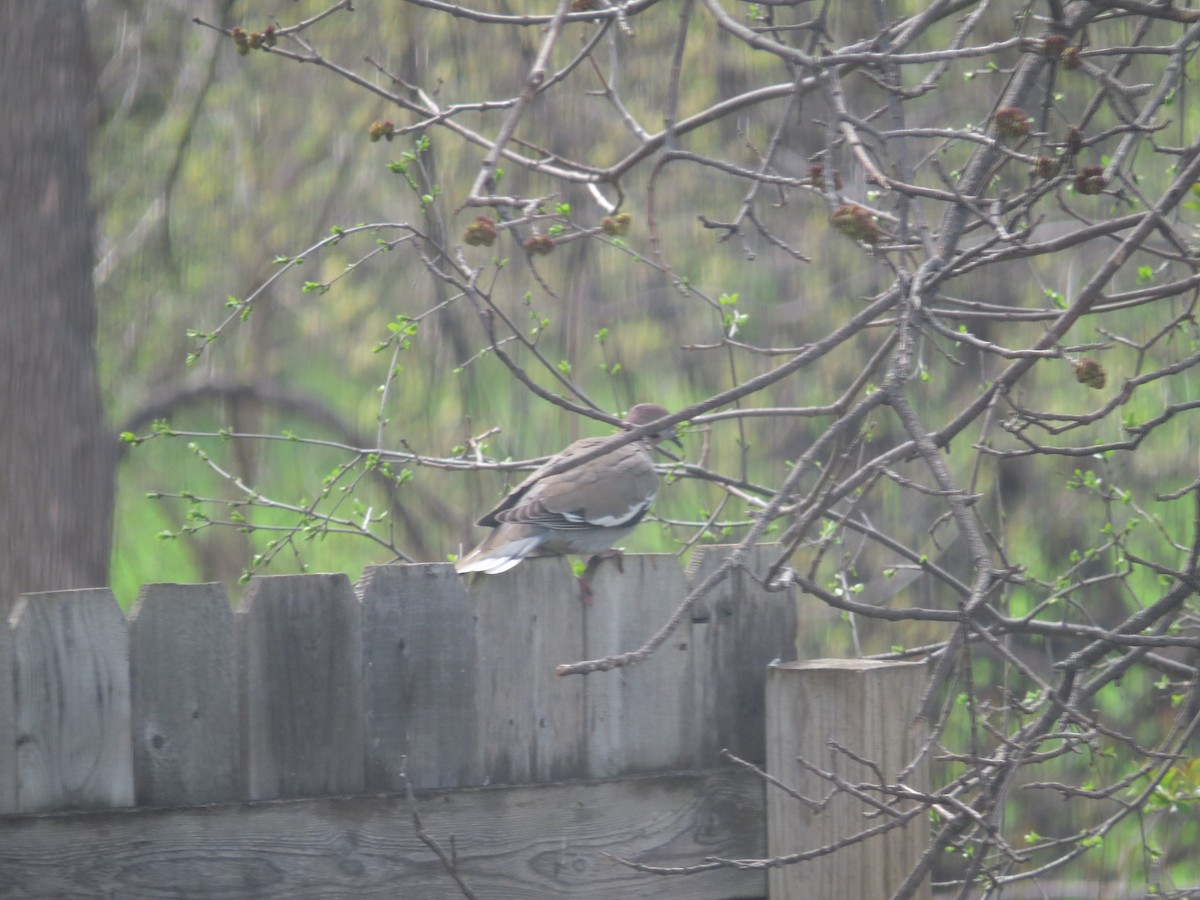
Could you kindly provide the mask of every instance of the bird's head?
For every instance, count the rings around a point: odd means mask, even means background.
[[[651,403],[642,403],[634,406],[629,412],[622,426],[629,429],[635,428],[652,423],[670,415],[669,411],[659,405]],[[657,431],[651,432],[647,437],[652,443],[657,444],[665,440],[673,442],[682,448],[682,444],[673,426],[669,426]]]

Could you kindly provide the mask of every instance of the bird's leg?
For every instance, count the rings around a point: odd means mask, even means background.
[[[607,559],[615,559],[620,573],[623,574],[623,550],[619,548],[614,548],[592,555],[589,559],[582,574],[578,577],[581,585],[583,603],[588,606],[593,605],[594,596],[591,586],[591,580],[601,563]]]
[[[597,568],[604,559],[614,559],[620,573],[624,574],[623,562],[624,548],[612,548],[593,556],[591,561],[589,561],[589,565],[594,563]]]
[[[579,576],[577,580],[579,581],[581,593],[581,599],[584,605],[588,607],[592,606],[594,602],[594,594],[590,584],[583,576]]]

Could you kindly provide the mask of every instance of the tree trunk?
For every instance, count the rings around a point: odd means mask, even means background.
[[[96,307],[92,279],[93,243],[86,150],[95,80],[91,64],[83,4],[77,0],[44,0],[38,3],[0,3],[0,219],[0,601],[26,591],[106,585],[111,538],[116,442],[105,426],[96,369]]]

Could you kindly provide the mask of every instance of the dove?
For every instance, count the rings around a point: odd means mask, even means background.
[[[663,428],[566,471],[546,474],[556,464],[614,442],[621,434],[584,438],[571,444],[514,488],[498,505],[479,520],[477,524],[494,528],[484,541],[460,559],[455,566],[457,572],[496,574],[509,570],[530,556],[557,555],[601,556],[637,526],[652,505],[660,484],[651,453],[656,444],[669,439],[682,447],[672,428]],[[647,425],[669,415],[665,408],[646,403],[633,406],[621,427],[627,429]]]

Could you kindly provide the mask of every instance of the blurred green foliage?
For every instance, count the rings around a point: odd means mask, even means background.
[[[288,434],[431,457],[535,458],[609,426],[568,415],[531,395],[498,361],[470,304],[428,276],[414,240],[381,250],[401,233],[387,228],[350,235],[288,269],[188,367],[189,328],[208,333],[280,268],[341,226],[407,222],[454,245],[480,210],[460,207],[485,151],[439,129],[371,142],[371,122],[410,123],[399,110],[329,71],[257,52],[240,57],[229,39],[189,19],[254,28],[267,24],[258,5],[101,3],[91,9],[103,100],[94,153],[101,250],[96,272],[100,300],[102,380],[116,431],[161,401],[177,437],[157,436],[129,449],[121,466],[113,560],[114,591],[127,604],[146,581],[234,581],[264,553],[268,572],[359,570],[392,557],[375,542],[326,530],[296,511],[243,507],[244,522],[165,538],[229,515],[193,498],[241,498],[240,488],[205,465],[197,450],[261,494],[305,508],[334,480],[328,503],[352,520],[388,514],[378,528],[414,559],[444,559],[479,536],[470,523],[522,474],[463,473],[411,462],[393,502],[370,476],[340,494],[347,450],[277,439]],[[675,161],[653,181],[654,217],[677,282],[657,268],[648,234],[649,170],[637,169],[621,184],[629,233],[567,242],[530,263],[508,233],[491,246],[462,247],[509,317],[547,359],[609,413],[651,399],[675,410],[770,369],[780,360],[717,347],[735,324],[739,342],[798,347],[833,330],[894,279],[884,262],[832,230],[819,191],[790,191],[756,207],[768,227],[812,260],[804,264],[749,229],[734,238],[697,220],[730,221],[746,193],[746,182]],[[1029,581],[998,600],[1008,615],[1023,615],[1061,588],[1039,615],[1052,622],[1079,611],[1107,623],[1161,594],[1160,578],[1142,567],[1125,579],[1082,588],[1086,578],[1127,565],[1128,553],[1179,563],[1192,526],[1189,502],[1154,499],[1196,477],[1194,425],[1181,415],[1129,453],[985,460],[980,467],[968,432],[943,454],[954,476],[977,492],[1007,559],[1019,562]],[[540,29],[482,25],[402,4],[362,3],[308,33],[316,51],[378,84],[400,90],[362,58],[433,91],[443,105],[512,97],[536,52]],[[1125,335],[1102,352],[1108,385],[1098,392],[1081,385],[1067,360],[1041,360],[1023,381],[1016,402],[1053,413],[1082,416],[1104,402],[1129,378],[1198,349],[1194,321],[1163,337],[1148,355],[1137,351],[1189,297],[1105,315],[1105,333]],[[639,146],[604,98],[598,71],[583,64],[534,104],[519,135],[526,145],[608,166]],[[829,416],[724,421],[686,435],[686,460],[706,454],[708,468],[773,489],[829,421]],[[1139,872],[1143,860],[1127,858],[1149,817],[1163,824],[1163,867],[1178,883],[1194,879],[1196,764],[1187,759],[1161,784],[1146,818],[1130,820],[1084,855],[1081,872]],[[701,17],[688,40],[679,100],[680,120],[743,90],[792,80],[780,62],[732,40]],[[1034,263],[1003,263],[955,280],[947,292],[1021,310],[1053,309],[1068,301],[1095,268],[1095,248]],[[645,524],[624,544],[629,551],[683,551],[695,540],[729,542],[744,533],[750,511],[735,500],[705,529],[724,495],[710,483],[669,477],[654,512],[672,525]],[[676,15],[637,16],[634,38],[618,37],[612,75],[630,113],[652,132],[661,128]],[[1015,49],[952,65],[946,86],[906,105],[910,122],[940,128],[985,127]],[[912,403],[930,425],[967,403],[1001,368],[997,358],[931,340],[919,347]],[[885,534],[922,526],[909,545],[951,568],[962,562],[958,534],[937,516],[937,504],[887,483],[876,488],[866,511]],[[845,533],[830,534],[821,575],[852,558],[857,587],[886,603],[947,608],[954,598],[926,596],[928,581],[892,576],[894,557]],[[751,406],[822,406],[840,396],[878,345],[868,330],[812,367],[752,398]],[[683,148],[753,169],[784,101],[687,133]],[[1070,434],[1070,443],[1116,441],[1172,404],[1200,398],[1192,368],[1140,389],[1112,416]],[[1104,719],[1136,740],[1139,715],[1157,731],[1177,695],[1139,670],[1094,698]],[[544,196],[565,230],[598,226],[602,214],[587,192],[505,163],[501,191]],[[1015,791],[1004,826],[1014,833],[1051,837],[1084,824],[1052,791]],[[812,95],[789,121],[779,168],[801,178],[825,143],[826,108]],[[275,385],[311,400],[309,411],[267,403],[189,400],[189,389],[206,381]],[[945,639],[940,626],[858,621],[856,638],[866,654]],[[801,649],[828,656],[855,652],[849,620],[813,603]],[[1045,780],[1106,782],[1119,741],[1047,762]],[[976,39],[999,41],[1030,28],[1026,6],[996,3]],[[1018,695],[1037,688],[980,654],[973,678],[1002,707],[1001,685]],[[1081,75],[1062,71],[1053,101],[1064,120],[1079,115],[1093,91]],[[840,39],[876,30],[856,4],[831,4],[829,30]],[[1029,346],[1046,326],[1040,319],[977,334],[1009,347]],[[1148,157],[1130,166],[1139,190],[1155,197],[1173,174]],[[1112,292],[1154,282],[1161,262],[1151,256],[1117,276]],[[873,455],[902,438],[893,420],[873,419],[862,452]],[[561,392],[556,376],[514,341],[504,346],[548,391]],[[1170,138],[1186,144],[1197,115],[1191,97],[1179,97]],[[947,176],[965,165],[970,147],[927,145]],[[588,31],[570,25],[550,69],[568,64]],[[464,125],[491,135],[504,111],[465,113]],[[1063,651],[1026,636],[1013,649],[1033,661]],[[871,193],[848,154],[836,163],[857,197]],[[1087,199],[1096,218],[1125,211],[1110,195]],[[1068,337],[1078,343],[1108,340],[1085,318]],[[1027,172],[1009,166],[996,187],[1023,191]],[[945,44],[956,22],[932,28],[919,50]],[[969,722],[956,711],[946,740],[965,741]],[[1067,233],[1079,224],[1068,217],[1042,224],[1045,234]],[[297,20],[325,7],[307,0],[285,10]],[[1139,61],[1123,77],[1127,84],[1155,78]],[[883,94],[865,78],[852,83],[868,103]],[[899,476],[918,478],[919,463],[898,465]],[[1102,146],[1083,151],[1090,164],[1104,161]],[[1095,43],[1129,37],[1103,31],[1093,30]],[[222,440],[220,429],[265,437]],[[944,187],[927,166],[920,183]],[[922,3],[888,6],[896,17]],[[498,427],[475,449],[470,439]]]

